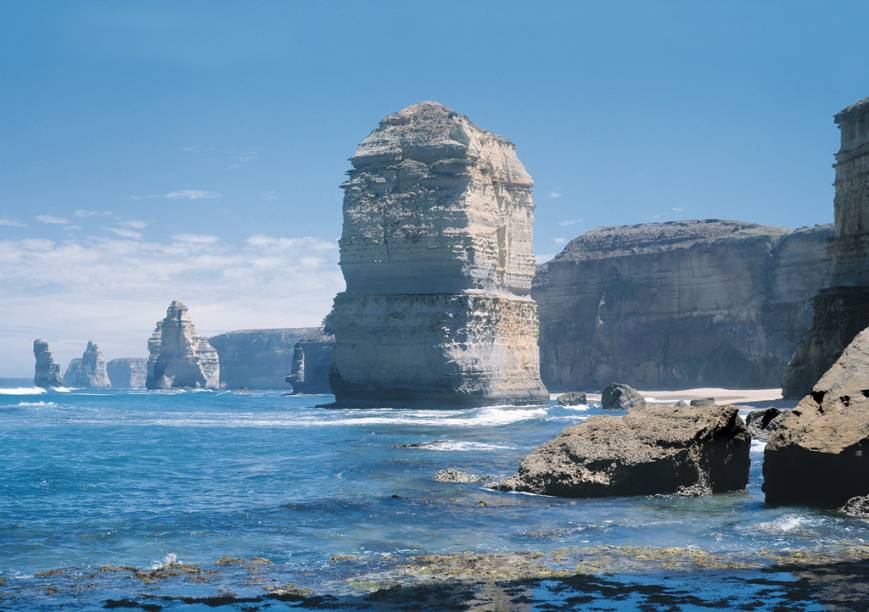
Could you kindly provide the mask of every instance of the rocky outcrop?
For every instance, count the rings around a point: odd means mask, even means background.
[[[786,398],[798,398],[808,393],[816,381],[832,366],[844,349],[859,332],[869,326],[869,97],[844,109],[834,117],[840,129],[840,149],[836,156],[834,209],[835,225],[835,236],[830,245],[832,264],[831,280],[814,300],[814,318],[811,328],[798,347],[784,377],[783,393]]]
[[[625,417],[594,416],[577,426],[566,429],[557,437],[539,447],[522,460],[517,474],[492,486],[497,489],[569,497],[592,497],[684,493],[713,493],[742,489],[746,486],[748,477],[750,438],[736,408],[731,406],[698,407],[648,405],[632,409]]]
[[[857,335],[838,359],[794,410],[776,418],[780,421],[765,447],[763,468],[766,499],[769,503],[803,503],[834,507],[842,504],[852,497],[869,494],[869,328]]]
[[[849,499],[839,510],[839,512],[853,518],[860,518],[869,519],[869,495],[864,495]]]
[[[72,359],[64,375],[63,381],[65,386],[73,387],[108,388],[111,384],[106,369],[106,362],[98,347],[92,341],[88,341],[86,348],[81,358]]]
[[[618,383],[614,383],[609,385],[603,390],[601,400],[601,408],[605,409],[622,410],[629,410],[634,407],[645,405],[645,399],[640,393],[628,385]]]
[[[285,379],[291,368],[296,343],[307,338],[315,338],[321,336],[321,329],[311,328],[260,329],[234,331],[210,337],[209,342],[218,353],[220,364],[220,381],[222,386],[231,389],[283,389],[286,384]]]
[[[574,406],[588,404],[587,396],[585,393],[575,392],[567,392],[559,395],[557,399],[558,404],[562,406]]]
[[[205,337],[197,336],[186,305],[178,301],[173,301],[168,308],[166,316],[163,320],[158,322],[148,344],[149,352],[146,385],[147,389],[191,388],[219,388],[220,367],[218,354]]]
[[[445,483],[472,484],[481,482],[487,479],[479,475],[467,473],[452,467],[437,471],[434,476],[435,481]]]
[[[292,385],[293,394],[322,394],[331,393],[330,377],[333,369],[334,359],[334,336],[322,332],[319,336],[298,341],[295,345],[292,358],[290,373],[286,378],[286,382]]]
[[[340,243],[340,263],[347,287],[335,300],[331,324],[335,339],[332,387],[338,405],[439,403],[444,405],[546,402],[549,395],[539,379],[537,307],[529,294],[535,263],[532,249],[533,203],[531,192],[533,182],[518,159],[512,142],[475,126],[465,117],[433,102],[423,102],[386,117],[357,149],[344,189],[343,231]]]
[[[827,225],[791,231],[736,221],[700,220],[599,228],[579,236],[551,261],[539,266],[532,293],[540,308],[541,371],[545,384],[553,389],[600,388],[613,380],[626,380],[643,388],[739,387],[746,388],[779,387],[784,368],[812,319],[811,297],[829,281],[830,263],[826,248],[833,229]]]
[[[119,358],[110,360],[106,365],[107,373],[113,388],[134,389],[140,389],[145,388],[147,375],[147,366],[148,360],[144,358]]]
[[[775,407],[752,411],[747,415],[745,420],[747,428],[753,439],[757,439],[763,441],[767,441],[772,433],[779,428],[782,422],[781,416],[785,412]]]
[[[35,360],[35,368],[34,385],[45,388],[61,387],[63,384],[60,373],[60,365],[55,363],[51,352],[48,343],[40,339],[35,339],[33,345],[33,349]]]

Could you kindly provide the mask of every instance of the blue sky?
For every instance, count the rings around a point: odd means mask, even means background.
[[[543,258],[558,253],[565,240],[596,226],[689,218],[730,218],[783,226],[820,224],[832,220],[832,162],[839,138],[831,116],[843,106],[869,94],[869,67],[864,44],[869,2],[772,2],[221,2],[217,1],[41,2],[0,0],[0,283],[0,375],[31,375],[30,341],[39,334],[52,344],[64,365],[92,338],[112,357],[144,355],[147,336],[171,298],[185,299],[202,334],[238,328],[317,324],[342,286],[334,244],[341,230],[341,182],[356,144],[387,114],[416,101],[432,98],[468,115],[477,124],[512,139],[537,185],[536,253]]]

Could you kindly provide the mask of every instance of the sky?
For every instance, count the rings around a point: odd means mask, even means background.
[[[355,148],[383,116],[420,100],[437,100],[516,143],[518,155],[536,181],[535,251],[541,261],[555,255],[569,239],[598,226],[699,218],[728,218],[793,228],[832,221],[832,165],[839,138],[832,116],[843,107],[869,94],[869,65],[864,44],[869,3],[777,1],[678,2],[344,1],[64,1],[0,0],[0,376],[33,376],[32,339],[48,340],[63,368],[93,339],[108,358],[146,355],[147,338],[172,298],[185,301],[201,335],[236,329],[317,325],[343,286],[336,243],[341,231],[341,184]]]

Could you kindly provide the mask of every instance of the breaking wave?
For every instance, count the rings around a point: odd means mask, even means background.
[[[506,450],[512,449],[513,447],[504,445],[467,441],[439,440],[423,443],[409,447],[409,448],[416,449],[446,452],[453,451],[457,451],[461,452],[468,451],[483,451]]]
[[[0,395],[37,395],[46,393],[46,389],[35,387],[0,388]]]

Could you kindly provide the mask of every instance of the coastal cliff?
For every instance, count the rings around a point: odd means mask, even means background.
[[[60,373],[60,365],[55,362],[48,343],[40,339],[35,339],[33,345],[33,349],[35,360],[35,366],[34,385],[45,388],[58,387],[62,386],[63,382]]]
[[[599,228],[573,239],[556,258],[538,267],[532,294],[539,305],[541,332],[541,371],[544,383],[551,389],[598,389],[617,379],[646,388],[684,388],[706,386],[754,388],[779,386],[784,368],[812,319],[811,297],[828,282],[831,268],[826,246],[833,232],[829,225],[791,231],[737,221],[699,220]]]
[[[88,340],[86,348],[81,358],[72,359],[64,375],[63,381],[65,386],[74,387],[105,388],[111,386],[107,372],[105,359],[96,344]]]
[[[109,361],[106,365],[107,373],[113,388],[139,389],[145,388],[147,373],[147,366],[148,360],[144,358],[117,358]]]
[[[532,245],[533,209],[532,180],[516,156],[514,144],[472,124],[468,118],[433,102],[423,102],[386,117],[356,150],[344,189],[343,231],[340,243],[340,264],[348,288],[335,298],[331,324],[335,337],[332,387],[338,404],[361,405],[370,402],[472,404],[544,402],[548,396],[539,376],[537,307],[529,294],[534,268]]]
[[[221,386],[231,389],[245,388],[250,389],[285,389],[287,373],[291,371],[296,343],[303,339],[319,337],[320,328],[283,328],[281,329],[260,329],[233,331],[211,337],[209,342],[219,354]]]
[[[178,301],[173,301],[168,308],[166,316],[162,321],[157,322],[155,330],[148,342],[149,353],[146,389],[163,389],[188,387],[199,388],[219,388],[220,367],[218,354],[205,338],[197,335],[186,306]]]
[[[286,382],[292,385],[293,394],[320,394],[331,393],[330,377],[332,372],[334,361],[334,336],[323,333],[321,328],[319,336],[307,338],[297,342],[294,347],[290,374],[285,378]]]

